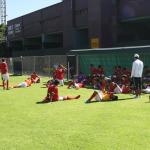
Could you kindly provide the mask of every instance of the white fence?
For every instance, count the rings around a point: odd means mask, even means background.
[[[51,76],[53,72],[54,67],[59,64],[61,64],[67,67],[67,56],[63,55],[52,55],[50,56],[31,56],[23,57],[7,58],[6,60],[8,64],[9,70],[10,73],[15,74],[30,74],[35,71],[37,74],[45,76]]]

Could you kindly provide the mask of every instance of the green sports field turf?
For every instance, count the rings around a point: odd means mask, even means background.
[[[112,102],[106,102],[86,104],[84,102],[92,93],[93,89],[81,89],[77,90],[73,89],[66,89],[66,87],[60,87],[60,95],[75,95],[80,94],[81,98],[78,100],[57,102],[50,104],[37,104],[35,103],[45,97],[47,89],[42,87],[42,83],[49,78],[42,78],[42,82],[31,87],[27,88],[13,89],[4,92],[0,87],[0,150],[150,150],[150,103],[148,103],[148,95],[142,95],[142,98],[138,100],[131,99],[133,95],[118,95],[121,100]],[[12,85],[24,80],[27,77],[11,77],[10,81]]]

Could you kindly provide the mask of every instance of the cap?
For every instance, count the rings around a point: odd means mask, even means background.
[[[139,58],[139,54],[134,54],[134,58]]]

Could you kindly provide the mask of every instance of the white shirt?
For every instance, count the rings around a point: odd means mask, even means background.
[[[133,62],[132,67],[131,77],[139,77],[137,78],[141,77],[140,78],[142,77],[143,69],[143,62],[141,60],[137,59]]]

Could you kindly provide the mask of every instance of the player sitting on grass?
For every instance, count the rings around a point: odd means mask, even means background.
[[[75,81],[70,81],[67,88],[69,88],[67,89],[73,88],[77,89],[85,87],[85,86],[83,82],[79,83]]]
[[[77,89],[85,87],[86,81],[86,75],[84,75],[84,74],[80,72],[78,76],[73,76],[76,78],[74,80],[69,82],[67,89],[68,87],[68,89],[73,88]]]
[[[114,82],[110,82],[109,87],[109,92],[112,93],[118,94],[122,93],[122,90],[118,84]]]
[[[51,84],[48,88],[48,90],[47,95],[43,101],[39,102],[36,103],[44,103],[53,102],[61,100],[66,100],[79,99],[80,97],[80,95],[76,96],[59,96],[58,92],[58,88],[59,82],[60,81],[56,80],[52,83],[54,84]]]
[[[40,83],[40,77],[35,73],[37,72],[33,72],[31,75],[31,79],[32,83]]]
[[[121,84],[122,93],[126,94],[131,92],[130,82],[130,78],[126,75],[122,75]]]
[[[95,99],[95,100],[100,102],[103,101],[109,101],[118,100],[118,97],[116,96],[112,93],[106,92],[102,92],[101,90],[99,91],[94,91],[92,95],[90,97],[85,103],[90,103],[94,97]]]
[[[13,86],[13,88],[23,88],[28,87],[32,85],[32,82],[30,78],[27,79],[23,82],[22,82],[17,85]]]

